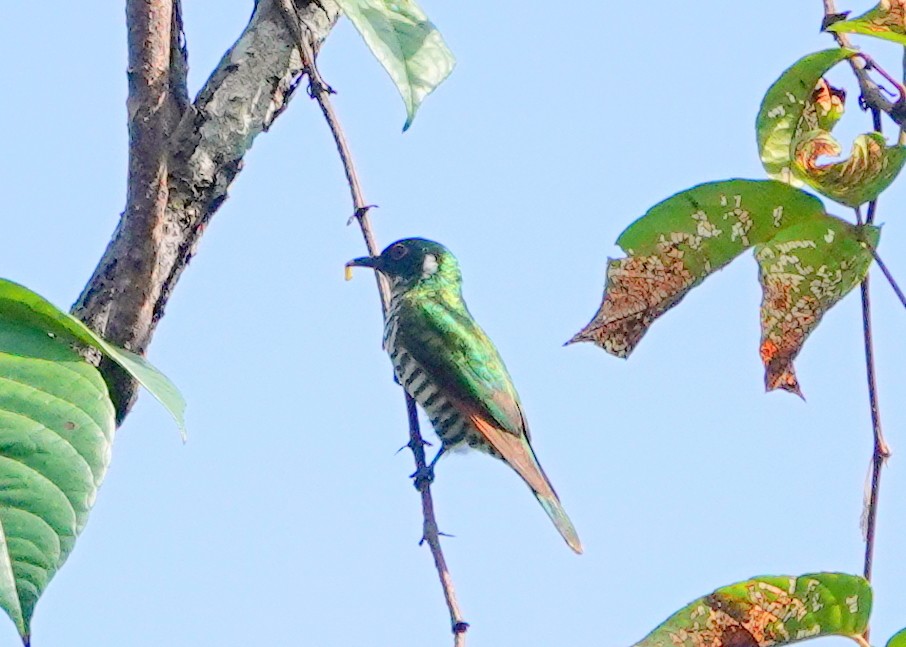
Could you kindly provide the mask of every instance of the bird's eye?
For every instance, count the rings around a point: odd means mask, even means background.
[[[408,251],[406,247],[401,244],[399,244],[392,247],[390,251],[390,256],[392,260],[397,261],[401,259],[407,255]]]

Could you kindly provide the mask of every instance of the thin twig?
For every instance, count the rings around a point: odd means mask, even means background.
[[[865,548],[863,574],[866,580],[870,581],[872,577],[879,497],[882,469],[891,452],[884,437],[881,423],[876,374],[871,317],[870,278],[867,274],[860,285],[863,326],[863,335],[873,439],[872,469],[870,491],[865,514]],[[878,133],[882,130],[881,111],[891,114],[894,105],[880,95],[880,88],[868,77],[868,69],[874,65],[870,58],[863,62],[852,57],[850,63],[859,82],[864,104],[871,109],[873,126]],[[826,24],[837,14],[834,0],[823,0]],[[865,225],[872,225],[876,218],[878,203],[876,199],[869,203]],[[837,43],[842,47],[851,47],[845,34],[833,33]],[[903,101],[903,85],[896,82],[885,72],[884,77],[894,83],[900,92],[899,103]],[[860,642],[868,644],[870,628],[866,627]],[[857,209],[857,220],[861,226],[861,214]],[[885,276],[895,285],[889,273],[885,271]],[[872,253],[876,260],[880,260],[872,248]],[[891,115],[895,120],[899,121],[897,115]]]
[[[878,398],[872,334],[870,302],[869,277],[866,276],[861,285],[863,324],[867,376],[874,443],[873,449],[871,486],[867,512],[865,537],[866,543],[863,575],[870,582],[872,574],[879,492],[882,467],[891,453],[883,435]]]
[[[890,285],[903,306],[906,307],[906,296],[900,287],[887,266],[886,265],[873,247],[869,247],[872,255],[876,263],[881,270]]]
[[[369,255],[375,256],[379,254],[368,213],[371,207],[365,200],[345,134],[329,98],[333,91],[322,79],[316,67],[313,49],[296,13],[293,0],[279,0],[279,5],[294,37],[309,79],[309,92],[318,103],[333,135],[347,178],[354,207],[354,217],[359,223]],[[465,647],[465,635],[469,625],[464,621],[456,596],[454,584],[446,564],[439,537],[429,479],[417,477],[428,472],[424,448],[425,442],[421,436],[415,400],[406,392],[405,397],[408,417],[410,441],[408,445],[412,451],[416,466],[416,485],[421,495],[424,520],[422,543],[427,543],[433,557],[449,611],[455,647]],[[376,272],[383,313],[386,317],[390,299],[389,285],[381,274]]]
[[[422,504],[424,520],[422,543],[427,543],[431,551],[444,593],[451,620],[451,627],[454,634],[454,647],[465,647],[465,633],[470,625],[464,621],[455,593],[455,589],[439,540],[440,533],[436,523],[433,506],[433,499],[430,489],[430,482],[426,479],[418,479],[417,484],[422,496]],[[409,446],[413,453],[418,470],[422,470],[426,467],[425,444],[418,431],[419,427],[417,410],[414,399],[407,397],[406,402],[410,433]]]
[[[904,125],[904,116],[901,111],[897,111],[898,104],[891,101],[884,96],[882,88],[871,79],[865,62],[858,57],[851,57],[849,63],[858,80],[863,101],[867,107],[886,113],[899,124]],[[824,21],[826,25],[834,23],[834,17],[840,16],[836,9],[835,0],[823,0],[824,10]],[[851,49],[853,46],[846,33],[830,32],[840,47]],[[903,85],[896,84],[900,89]]]

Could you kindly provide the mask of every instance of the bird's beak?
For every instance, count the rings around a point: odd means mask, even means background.
[[[367,257],[361,257],[353,259],[346,263],[345,268],[347,281],[351,278],[352,268],[355,267],[362,267],[371,268],[377,270],[381,270],[381,256],[369,256]]]
[[[375,269],[379,269],[381,258],[380,256],[369,256],[363,257],[356,258],[346,263],[346,267],[367,267]]]

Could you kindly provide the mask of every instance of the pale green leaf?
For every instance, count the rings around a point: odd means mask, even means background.
[[[72,550],[76,538],[84,526],[108,465],[115,426],[114,409],[101,373],[48,328],[17,318],[6,317],[6,307],[0,307],[0,605],[13,621],[27,643],[32,615],[39,597]]]
[[[42,297],[21,285],[0,278],[0,319],[15,320],[39,327],[49,333],[70,335],[83,344],[96,348],[123,368],[155,397],[172,415],[184,440],[186,435],[184,415],[186,402],[174,384],[141,356],[111,344],[95,333],[77,319],[57,308]]]
[[[403,130],[409,129],[421,102],[453,71],[455,59],[435,26],[414,0],[338,0],[338,4],[357,29],[374,55],[388,73],[397,87],[406,106],[407,118]]]

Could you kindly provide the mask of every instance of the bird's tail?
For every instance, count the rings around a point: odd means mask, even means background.
[[[578,554],[582,554],[583,550],[580,540],[574,526],[556,495],[543,494],[534,491],[536,498],[550,518],[554,525],[571,549]]]
[[[470,420],[494,449],[525,481],[568,545],[579,555],[584,551],[576,531],[543,469],[537,459],[532,448],[525,435],[518,436],[514,434],[502,431],[479,415],[471,415]]]

